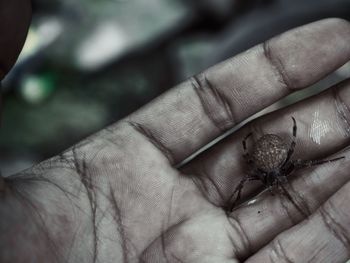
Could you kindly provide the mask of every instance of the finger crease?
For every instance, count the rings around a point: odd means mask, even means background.
[[[247,252],[244,254],[248,254],[252,253],[252,245],[243,227],[242,226],[240,221],[231,214],[228,218],[228,221],[232,228],[233,229],[234,229],[240,238],[243,247],[241,248],[243,249],[237,249],[237,247],[233,248],[235,249],[235,256],[238,258],[243,258],[238,251],[243,251]]]
[[[170,150],[152,134],[152,132],[143,125],[142,125],[138,123],[129,121],[128,123],[139,133],[145,137],[151,144],[159,150],[161,151],[171,164],[174,164],[175,162],[174,158]]]
[[[336,221],[332,214],[336,213],[331,202],[329,201],[328,200],[327,207],[328,205],[328,210],[332,210],[331,211],[327,211],[323,205],[319,210],[321,218],[329,232],[333,234],[335,238],[339,240],[344,246],[347,250],[348,251],[350,251],[350,239],[346,233],[347,233],[346,229],[344,229],[340,223]]]
[[[115,223],[118,232],[121,239],[122,253],[123,263],[127,263],[129,262],[128,257],[129,249],[127,243],[126,233],[121,211],[121,210],[114,194],[114,191],[110,185],[110,197],[111,195],[110,201],[113,208],[114,214],[112,214],[112,217],[116,224]]]
[[[231,108],[229,101],[208,79],[202,72],[201,74],[192,77],[190,81],[202,104],[205,113],[208,117],[222,133],[235,124],[234,115]]]
[[[87,161],[85,155],[81,160],[78,156],[77,148],[74,146],[72,149],[73,159],[74,165],[79,176],[81,181],[82,185],[86,191],[87,196],[88,198],[91,211],[91,217],[92,215],[91,221],[93,229],[92,228],[93,240],[92,259],[94,263],[97,262],[98,258],[99,250],[98,251],[99,244],[99,240],[97,228],[98,228],[96,218],[97,220],[97,205],[96,190],[94,185],[93,178],[90,174],[88,170]]]
[[[264,56],[265,56],[275,72],[276,72],[279,79],[279,82],[282,83],[283,87],[287,89],[289,91],[294,89],[293,85],[291,85],[291,81],[290,81],[283,64],[281,60],[277,57],[273,56],[270,46],[268,41],[265,41],[262,46],[263,46],[263,52]]]
[[[288,257],[286,252],[281,243],[279,238],[275,238],[273,242],[272,253],[270,253],[270,258],[271,262],[281,263],[282,262],[291,263],[295,262]]]

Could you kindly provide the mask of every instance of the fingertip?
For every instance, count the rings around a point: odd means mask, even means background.
[[[329,26],[334,27],[341,28],[343,27],[345,29],[350,30],[350,22],[347,20],[342,18],[334,17],[330,17],[332,18],[328,18],[318,21],[321,23],[329,24]]]
[[[270,40],[269,45],[270,52],[275,60],[280,63],[283,70],[287,75],[289,82],[293,84],[292,89],[299,89],[313,84],[344,64],[350,60],[350,23],[346,20],[338,18],[326,18],[291,30]]]

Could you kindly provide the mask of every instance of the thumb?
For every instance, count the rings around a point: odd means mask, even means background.
[[[31,0],[14,0],[8,1],[4,0],[0,0],[0,80],[2,80],[7,73],[11,68],[17,59],[20,52],[23,46],[27,33],[30,22],[31,16]]]
[[[17,59],[20,52],[24,44],[31,18],[31,14],[32,10],[30,0],[0,0],[0,117],[2,111],[1,88],[1,81],[12,67]],[[1,123],[1,117],[0,119],[0,125]]]

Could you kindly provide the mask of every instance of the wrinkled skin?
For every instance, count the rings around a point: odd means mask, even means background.
[[[308,86],[330,73],[350,59],[350,24],[338,19],[327,19],[290,31],[212,68],[179,85],[131,115],[74,146],[63,153],[6,180],[0,199],[0,262],[241,262],[345,262],[350,256],[350,198],[349,151],[345,148],[349,142],[349,127],[350,81],[345,81],[316,96],[254,120],[180,168],[175,168],[177,164],[226,130],[258,111],[294,91]],[[347,159],[335,163],[304,170],[290,178],[289,191],[296,197],[296,201],[311,214],[305,219],[293,205],[280,195],[260,194],[254,202],[238,207],[230,214],[225,212],[230,194],[247,169],[242,157],[241,139],[252,130],[258,136],[267,132],[287,137],[290,131],[290,115],[298,119],[298,132],[296,156],[305,159],[344,155]],[[5,73],[13,62],[24,38],[12,38],[8,26],[1,27],[2,42],[8,36],[13,45],[1,45],[0,54],[2,69]],[[312,139],[311,127],[316,117],[329,127],[318,145]],[[245,189],[241,198],[246,202],[259,192],[260,183],[250,183]],[[12,25],[26,32],[27,22],[14,19]],[[12,9],[14,18],[24,8]]]

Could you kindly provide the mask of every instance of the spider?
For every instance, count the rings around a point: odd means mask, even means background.
[[[257,142],[253,146],[252,153],[250,154],[247,149],[246,141],[253,133],[249,133],[242,142],[244,152],[243,156],[250,168],[249,172],[239,183],[232,194],[229,200],[232,200],[235,195],[237,194],[235,201],[234,201],[231,206],[230,210],[231,212],[241,197],[241,193],[245,183],[248,181],[256,180],[260,180],[267,189],[273,194],[273,189],[280,189],[302,214],[301,209],[293,202],[292,198],[283,185],[288,182],[287,177],[296,170],[299,169],[336,161],[345,158],[344,156],[333,159],[325,160],[303,160],[299,159],[295,160],[291,160],[296,144],[297,125],[294,117],[292,117],[293,123],[292,140],[289,146],[287,144],[282,138],[275,134],[266,134],[259,138]]]

